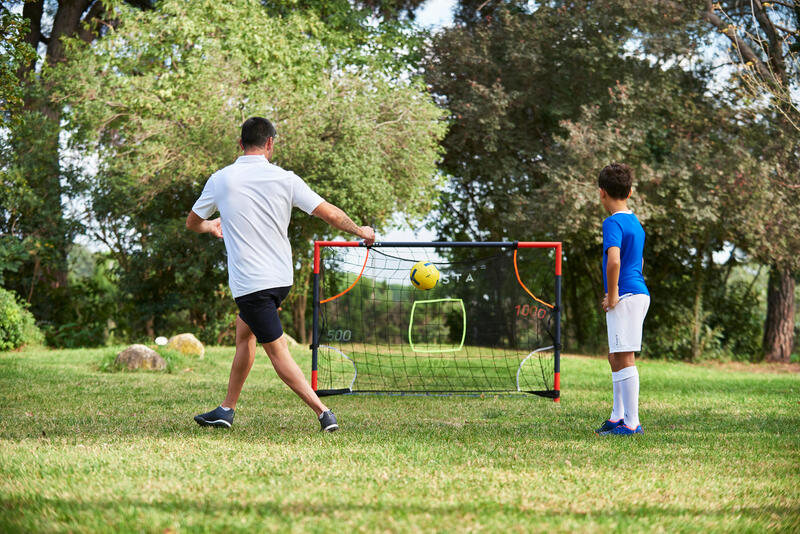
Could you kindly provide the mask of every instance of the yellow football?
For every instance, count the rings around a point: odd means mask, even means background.
[[[429,290],[435,287],[441,275],[435,265],[431,262],[419,261],[412,268],[410,274],[411,283],[417,288],[423,290]]]

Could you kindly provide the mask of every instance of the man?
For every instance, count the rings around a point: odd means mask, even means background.
[[[343,211],[322,199],[298,176],[270,163],[274,148],[275,128],[266,118],[252,117],[245,121],[241,129],[240,146],[244,152],[234,163],[213,174],[187,217],[186,228],[199,233],[209,233],[224,240],[228,258],[229,284],[240,312],[236,320],[236,349],[229,380],[227,395],[222,404],[213,410],[195,417],[198,425],[230,428],[233,422],[235,406],[255,358],[256,341],[262,345],[278,375],[317,415],[323,431],[334,431],[338,429],[336,417],[317,397],[289,352],[278,314],[278,308],[288,294],[293,282],[293,261],[287,233],[292,207],[298,207],[307,213],[319,217],[335,228],[359,236],[369,245],[374,242],[375,232],[370,226],[357,226]],[[220,218],[206,220],[218,210]]]

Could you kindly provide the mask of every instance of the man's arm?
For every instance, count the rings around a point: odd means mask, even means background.
[[[186,227],[190,230],[199,233],[210,233],[218,238],[223,238],[221,223],[221,219],[219,218],[211,220],[206,220],[197,215],[194,211],[190,211],[186,221]]]
[[[620,251],[619,247],[614,246],[608,248],[607,252],[608,256],[606,270],[608,292],[604,306],[607,311],[614,308],[619,302],[619,289],[618,285],[621,266]]]
[[[358,226],[339,208],[324,200],[319,206],[312,211],[312,215],[320,218],[335,228],[357,236],[363,239],[367,245],[373,244],[375,239],[375,231],[369,226]]]

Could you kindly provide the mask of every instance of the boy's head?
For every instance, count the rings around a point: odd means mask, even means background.
[[[633,172],[631,168],[624,164],[613,163],[605,167],[600,171],[598,179],[598,184],[601,190],[605,191],[608,196],[616,200],[625,200],[630,197],[633,180]]]

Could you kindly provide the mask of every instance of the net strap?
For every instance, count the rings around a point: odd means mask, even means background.
[[[555,309],[555,306],[544,301],[536,297],[525,285],[522,281],[519,274],[517,262],[517,249],[514,250],[513,258],[514,268],[516,276],[518,282],[525,291],[536,301],[552,309]]]
[[[363,266],[358,276],[350,286],[346,289],[340,293],[334,296],[320,301],[320,305],[336,299],[342,296],[351,290],[358,282],[362,276],[364,272],[369,256],[369,248],[365,248],[366,252]]]

